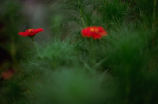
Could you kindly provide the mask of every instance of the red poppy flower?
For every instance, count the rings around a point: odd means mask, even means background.
[[[103,27],[98,26],[100,27],[94,26],[90,26],[92,27],[89,27],[82,29],[81,33],[83,37],[92,37],[94,39],[100,39],[102,37],[107,35],[107,33],[103,28]]]
[[[38,33],[45,30],[41,29],[43,28],[40,28],[36,29],[29,29],[25,31],[27,32],[19,32],[19,35],[32,37],[36,35]]]

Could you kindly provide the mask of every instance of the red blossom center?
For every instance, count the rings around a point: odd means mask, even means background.
[[[93,27],[89,29],[91,30],[89,31],[94,32],[94,28]]]
[[[29,32],[33,32],[33,29],[29,29],[28,28]]]
[[[96,32],[97,33],[98,32],[98,28],[91,27],[90,30],[92,32]]]

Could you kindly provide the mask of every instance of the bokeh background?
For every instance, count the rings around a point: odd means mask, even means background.
[[[44,32],[40,33],[35,37],[35,41],[39,44],[41,44],[45,41],[47,41],[56,34],[63,34],[63,30],[69,29],[67,28],[62,27],[52,28],[53,23],[54,24],[60,24],[63,18],[63,13],[57,8],[52,5],[59,5],[61,4],[57,4],[56,0],[1,0],[0,3],[0,75],[1,73],[0,80],[0,104],[8,104],[13,102],[13,99],[17,99],[16,98],[20,92],[20,89],[15,80],[15,82],[10,80],[15,74],[19,72],[20,68],[19,69],[19,64],[21,60],[26,59],[28,52],[29,54],[28,49],[30,48],[34,49],[34,45],[29,37],[22,37],[18,35],[18,33],[27,30],[25,29],[30,29],[35,28],[33,29],[39,28],[43,28]],[[65,35],[67,34],[65,31]]]
[[[158,4],[157,0],[78,0],[0,0],[0,104],[158,104],[158,76],[157,78],[158,70]],[[100,39],[96,40],[89,38],[82,37],[81,32],[82,29],[89,26],[102,26],[107,31],[108,35]],[[34,38],[37,45],[40,55],[37,52],[35,45],[29,37],[23,37],[18,35],[18,33],[33,28],[43,28],[44,32],[38,33]]]

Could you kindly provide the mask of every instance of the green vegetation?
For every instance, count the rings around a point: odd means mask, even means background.
[[[0,93],[3,92],[5,96],[0,95],[0,103],[5,104],[83,104],[157,104],[158,102],[158,48],[158,4],[157,0],[64,0],[58,0],[58,3],[54,7],[54,11],[59,10],[57,14],[60,18],[53,22],[58,24],[52,24],[52,30],[54,30],[56,34],[46,42],[40,45],[36,45],[41,55],[35,50],[35,47],[24,50],[27,52],[21,52],[25,57],[20,56],[16,59],[22,59],[17,61],[14,67],[18,70],[12,79],[0,81]],[[90,26],[102,26],[107,31],[108,35],[101,38],[102,39],[97,39],[82,37],[81,32],[82,29]],[[65,34],[59,35],[60,29],[63,30],[63,27],[69,25],[76,26],[67,30],[73,32],[65,33],[69,35],[64,39],[60,38]],[[18,38],[16,31],[13,35]],[[7,101],[8,97],[11,101]],[[15,28],[9,28],[16,30]]]

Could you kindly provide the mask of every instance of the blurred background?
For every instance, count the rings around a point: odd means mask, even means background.
[[[158,34],[158,8],[158,4],[156,0],[74,0],[0,0],[0,104],[71,104],[149,104],[157,104],[158,100],[158,82],[157,78],[158,68]],[[101,26],[106,29],[108,36],[96,41],[82,37],[80,31],[83,28],[88,26]],[[37,53],[35,46],[30,38],[19,36],[18,33],[33,28],[43,28],[45,32],[40,32],[34,37],[42,57]],[[66,36],[71,36],[68,40]]]
[[[1,55],[0,60],[1,65],[0,66],[0,72],[7,69],[15,67],[21,57],[25,57],[25,53],[28,47],[34,47],[31,41],[32,40],[27,37],[22,37],[18,35],[19,32],[23,32],[27,29],[31,29],[42,28],[44,29],[44,32],[38,33],[39,34],[35,37],[35,41],[39,44],[42,44],[43,41],[46,41],[57,34],[57,35],[62,34],[66,35],[68,31],[68,26],[66,27],[61,26],[57,26],[53,29],[53,24],[57,25],[61,23],[63,19],[63,15],[61,11],[53,5],[57,5],[59,6],[61,4],[57,4],[56,0],[1,0],[0,3],[0,51]],[[4,63],[8,65],[3,65]]]
[[[27,29],[31,29],[42,28],[44,29],[44,32],[38,33],[39,34],[35,37],[35,41],[39,44],[42,44],[43,42],[48,40],[56,34],[64,34],[60,31],[62,30],[67,30],[64,27],[58,26],[56,28],[52,28],[52,24],[60,24],[63,18],[62,13],[59,9],[53,7],[56,7],[52,5],[58,5],[56,1],[57,0],[0,0],[0,104],[7,104],[11,103],[13,99],[16,99],[16,95],[17,97],[20,92],[20,89],[16,82],[12,81],[10,83],[10,79],[18,72],[20,68],[19,63],[22,60],[27,57],[29,48],[33,48],[34,46],[30,38],[26,37],[22,37],[18,35],[19,32],[23,32]],[[64,35],[68,34],[65,31]]]

